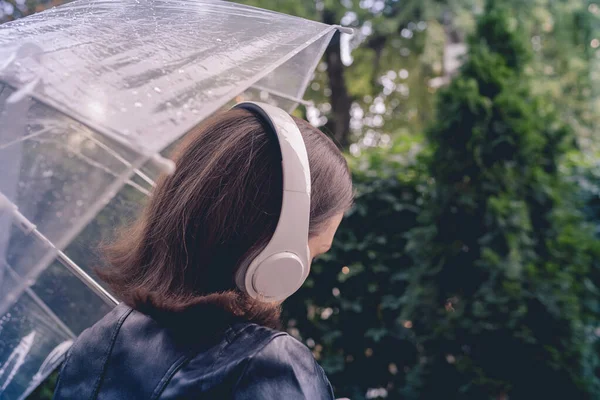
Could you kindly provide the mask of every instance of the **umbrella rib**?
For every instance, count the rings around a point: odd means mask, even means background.
[[[59,318],[39,296],[28,286],[25,291],[42,310],[66,333],[69,338],[74,339],[77,337],[65,323]],[[20,281],[23,279],[9,264],[5,262],[4,265],[15,280]]]
[[[17,143],[25,141],[36,137],[49,132],[53,129],[57,128],[53,126],[48,128],[39,131],[22,137],[9,142],[2,145],[0,145],[0,150],[3,150]]]
[[[118,160],[120,161],[128,167],[132,167],[131,163],[124,158],[116,152],[94,137],[86,132],[81,132],[96,144]],[[150,185],[154,188],[156,186],[155,182],[148,176],[140,170],[138,168],[134,168],[133,171],[134,172]]]
[[[276,90],[264,87],[265,86],[255,84],[252,87],[258,90],[265,91],[275,96],[295,102],[301,104],[305,106],[311,106],[314,104],[310,101],[304,100],[304,99],[292,96]]]
[[[118,177],[118,174],[114,172],[109,168],[105,166],[78,152],[74,152],[74,154],[85,162],[89,165],[97,168],[114,177]],[[143,194],[150,197],[150,191],[144,188],[132,180],[126,180],[125,184],[129,185],[136,189]]]
[[[115,172],[114,172],[109,168],[85,155],[78,151],[67,147],[68,150],[75,155],[75,156],[89,165],[103,171],[109,175],[110,175],[118,179],[119,175]],[[146,196],[150,196],[150,191],[145,188],[132,180],[128,180],[123,183],[131,186]],[[61,144],[59,141],[51,139],[41,139],[37,141],[40,143],[48,143],[57,144],[59,147]],[[127,167],[131,164],[126,163]]]
[[[44,235],[25,217],[17,210],[12,214],[21,222],[20,226],[34,235],[39,240],[56,252],[56,257],[60,263],[68,269],[108,304],[112,306],[116,305],[120,302],[101,286],[63,252],[59,249]],[[21,278],[22,282],[15,291],[17,292],[21,290],[28,291],[37,279],[38,273],[31,279],[31,271],[25,278]],[[0,311],[0,315],[5,314],[8,307],[4,306]],[[15,298],[19,295],[16,293]]]

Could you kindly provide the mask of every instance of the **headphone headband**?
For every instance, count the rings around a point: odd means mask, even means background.
[[[311,181],[307,151],[301,133],[291,116],[283,110],[271,105],[257,102],[242,102],[233,107],[241,108],[249,111],[260,118],[276,136],[281,149],[283,180],[283,191],[281,212],[275,232],[266,247],[245,267],[241,267],[236,274],[236,285],[254,298],[270,301],[277,301],[285,299],[299,289],[308,275],[310,263],[310,255],[308,247],[308,232],[310,216],[310,203]]]

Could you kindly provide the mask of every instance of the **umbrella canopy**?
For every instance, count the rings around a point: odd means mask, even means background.
[[[255,8],[220,1],[152,0],[82,0],[0,26],[0,399],[24,398],[57,364],[75,336],[103,316],[116,300],[93,279],[92,267],[102,264],[95,251],[97,244],[135,214],[151,190],[157,175],[174,167],[164,155],[166,149],[207,116],[238,99],[260,99],[292,111],[301,100],[312,73],[336,27]]]

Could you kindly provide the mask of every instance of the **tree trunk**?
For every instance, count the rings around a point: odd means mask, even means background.
[[[350,144],[350,109],[352,101],[348,93],[344,76],[344,66],[341,60],[340,32],[336,32],[325,52],[325,57],[327,65],[327,71],[331,93],[330,97],[331,113],[329,120],[326,126],[330,131],[334,142],[342,149],[347,149]],[[324,9],[323,16],[323,22],[330,24],[336,24],[334,13]]]

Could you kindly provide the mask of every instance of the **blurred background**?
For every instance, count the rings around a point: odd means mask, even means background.
[[[331,24],[354,27],[355,35],[336,34],[319,65],[304,99],[311,101],[296,112],[331,136],[348,156],[357,192],[356,203],[341,226],[332,250],[314,263],[312,274],[300,292],[285,302],[286,330],[310,347],[331,380],[337,396],[358,399],[600,399],[600,131],[600,3],[590,0],[347,0],[256,0],[243,3]],[[117,220],[134,217],[143,196],[115,200],[132,206],[130,215],[112,215],[110,204],[81,235],[108,238]],[[0,24],[58,5],[64,1],[0,0]],[[78,253],[75,241],[68,252],[81,265],[98,264],[97,254]],[[30,398],[51,399],[55,373]]]

